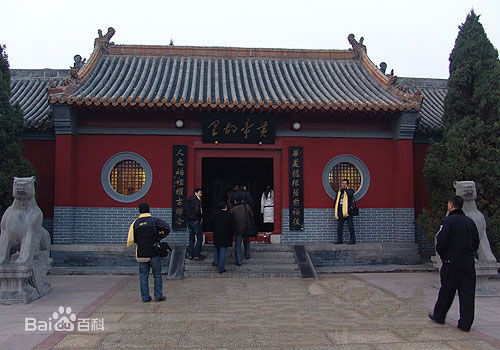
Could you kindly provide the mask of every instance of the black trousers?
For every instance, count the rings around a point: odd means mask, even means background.
[[[440,272],[441,285],[436,303],[434,309],[434,316],[437,322],[444,322],[447,314],[453,302],[457,289],[458,291],[460,315],[458,326],[465,330],[470,330],[474,319],[475,291],[476,277],[474,260],[472,259],[465,262],[455,263],[443,262]]]
[[[350,236],[350,241],[351,243],[355,243],[355,234],[353,220],[352,216],[342,217],[344,216],[339,216],[337,230],[337,242],[343,242],[343,233],[344,223],[346,220],[348,225]]]

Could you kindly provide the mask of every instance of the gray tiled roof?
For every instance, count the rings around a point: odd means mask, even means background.
[[[417,123],[417,132],[424,134],[431,134],[443,132],[443,124],[442,120],[444,113],[444,102],[447,92],[447,79],[410,78],[402,78],[398,78],[398,83],[407,86],[410,92],[414,92],[417,88],[421,90],[424,98],[419,113],[419,117]]]
[[[213,47],[117,45],[109,41],[116,31],[110,27],[104,37],[100,31],[94,43],[94,51],[83,66],[72,71],[70,80],[66,84],[49,89],[51,103],[103,106],[137,106],[175,108],[266,111],[277,110],[334,110],[387,111],[420,110],[422,98],[419,91],[414,94],[399,89],[394,78],[383,75],[369,59],[361,37],[359,43],[351,33],[348,37],[352,50],[314,50]]]
[[[398,78],[384,75],[368,58],[362,37],[358,43],[352,34],[347,38],[353,49],[346,50],[315,50],[164,46],[114,45],[109,39],[116,33],[111,27],[104,36],[101,31],[94,42],[94,51],[84,65],[75,55],[75,67],[70,70],[13,70],[11,103],[20,105],[25,114],[25,123],[28,127],[45,130],[53,127],[49,103],[89,106],[111,106],[119,108],[133,106],[169,109],[182,108],[203,111],[218,109],[224,111],[274,111],[327,110],[361,111],[374,113],[410,110],[419,111],[417,132],[430,134],[442,130],[443,99],[446,93],[446,80],[410,78]]]
[[[9,101],[12,105],[19,105],[24,114],[23,118],[25,126],[29,129],[46,130],[50,130],[53,128],[51,108],[49,104],[47,88],[49,81],[52,80],[57,83],[61,83],[63,78],[67,78],[69,74],[69,70],[40,69],[11,69],[11,97]]]
[[[12,96],[10,100],[11,104],[19,104],[24,113],[24,122],[27,127],[40,130],[49,130],[53,128],[50,107],[47,96],[47,88],[49,81],[53,80],[59,83],[70,74],[68,70],[41,69],[43,70],[13,69],[12,72],[11,86]],[[421,89],[424,99],[419,114],[419,118],[417,124],[417,132],[427,134],[441,132],[443,127],[442,120],[444,99],[446,95],[447,79],[408,78],[399,77],[397,82],[406,86],[410,92],[414,92],[417,88]]]
[[[111,55],[102,57],[89,77],[68,96],[67,102],[81,104],[90,102],[96,105],[130,105],[203,107],[258,108],[262,107],[277,109],[311,108],[320,109],[401,110],[417,108],[418,104],[408,103],[381,85],[367,72],[359,61],[353,60],[256,59],[250,58],[117,56]]]

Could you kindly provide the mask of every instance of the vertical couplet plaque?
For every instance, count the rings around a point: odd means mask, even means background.
[[[184,203],[187,193],[187,145],[173,145],[173,164],[172,187],[172,226],[173,230],[186,230],[186,225],[184,213]]]
[[[292,231],[304,230],[304,216],[303,183],[303,146],[290,146],[289,149],[289,219],[289,229]]]

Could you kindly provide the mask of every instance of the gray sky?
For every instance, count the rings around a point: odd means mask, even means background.
[[[389,71],[393,68],[396,75],[410,77],[448,78],[448,59],[458,33],[458,26],[463,23],[471,8],[481,15],[480,20],[491,42],[498,50],[500,43],[500,0],[397,0],[393,1],[353,0],[252,0],[248,1],[232,0],[199,0],[169,1],[140,0],[102,1],[88,0],[78,1],[56,0],[0,0],[0,43],[6,45],[11,68],[69,68],[76,53],[87,59],[93,49],[93,43],[99,29],[106,33],[108,27],[115,27],[116,33],[112,39],[115,44],[166,45],[173,39],[175,45],[321,49],[350,49],[347,37],[352,32],[358,41],[362,35],[370,58],[377,65],[383,61],[387,62]]]

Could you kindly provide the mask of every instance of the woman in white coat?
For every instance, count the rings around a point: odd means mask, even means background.
[[[266,186],[261,198],[261,211],[263,215],[263,231],[267,233],[271,233],[274,228],[274,193],[271,186]]]

